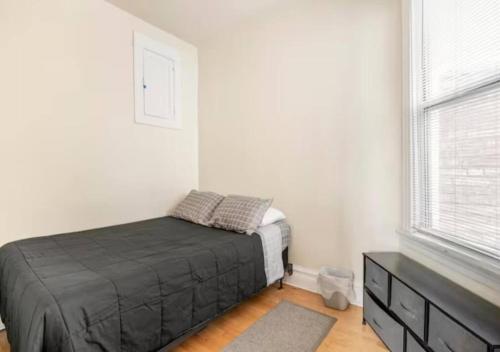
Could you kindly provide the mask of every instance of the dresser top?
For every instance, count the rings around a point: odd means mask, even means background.
[[[372,252],[365,255],[422,296],[435,306],[439,308],[494,346],[500,345],[500,308],[476,295],[464,288],[400,253],[394,252]]]

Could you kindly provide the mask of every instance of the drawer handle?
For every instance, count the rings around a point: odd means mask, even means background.
[[[371,281],[376,287],[381,288],[381,287],[377,281],[373,278],[371,278]]]
[[[379,324],[375,318],[372,319],[374,324],[380,329],[383,330],[383,327]]]
[[[400,305],[408,316],[409,316],[413,319],[416,319],[416,314],[411,310],[404,305],[404,303],[400,302]]]
[[[447,350],[451,352],[455,352],[449,345],[449,344],[442,339],[440,338],[438,338],[438,340]]]

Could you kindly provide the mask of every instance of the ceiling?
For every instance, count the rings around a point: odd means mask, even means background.
[[[195,45],[199,45],[204,40],[239,23],[250,17],[265,11],[290,0],[105,0],[132,14],[178,37]]]

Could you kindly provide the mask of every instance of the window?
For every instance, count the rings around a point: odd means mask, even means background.
[[[411,225],[414,230],[439,240],[455,244],[500,259],[500,0],[414,0],[412,4],[412,76],[411,167]]]
[[[155,41],[139,33],[134,33],[134,59],[135,93],[135,118],[136,122],[162,127],[175,128],[181,128],[180,111],[180,85],[179,62],[178,56],[175,49]]]

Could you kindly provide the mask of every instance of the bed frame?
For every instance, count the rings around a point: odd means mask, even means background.
[[[209,323],[218,317],[226,313],[236,307],[243,302],[256,295],[260,293],[262,290],[247,298],[245,300],[234,305],[228,308],[213,318],[203,322],[192,328],[188,330],[183,334],[178,337],[165,346],[159,349],[158,352],[166,352],[171,350],[181,344],[190,337],[194,335],[205,328]],[[288,255],[288,247],[282,251],[282,258],[285,272],[289,274],[289,275],[293,275],[293,264],[289,262]],[[275,283],[279,283],[278,289],[282,290],[284,276]]]
[[[288,247],[286,247],[282,252],[282,259],[284,267],[285,272],[289,274],[289,276],[293,275],[293,264],[291,263],[289,263],[288,254]],[[283,287],[283,282],[284,276],[280,279],[279,280],[279,289],[282,289]]]

